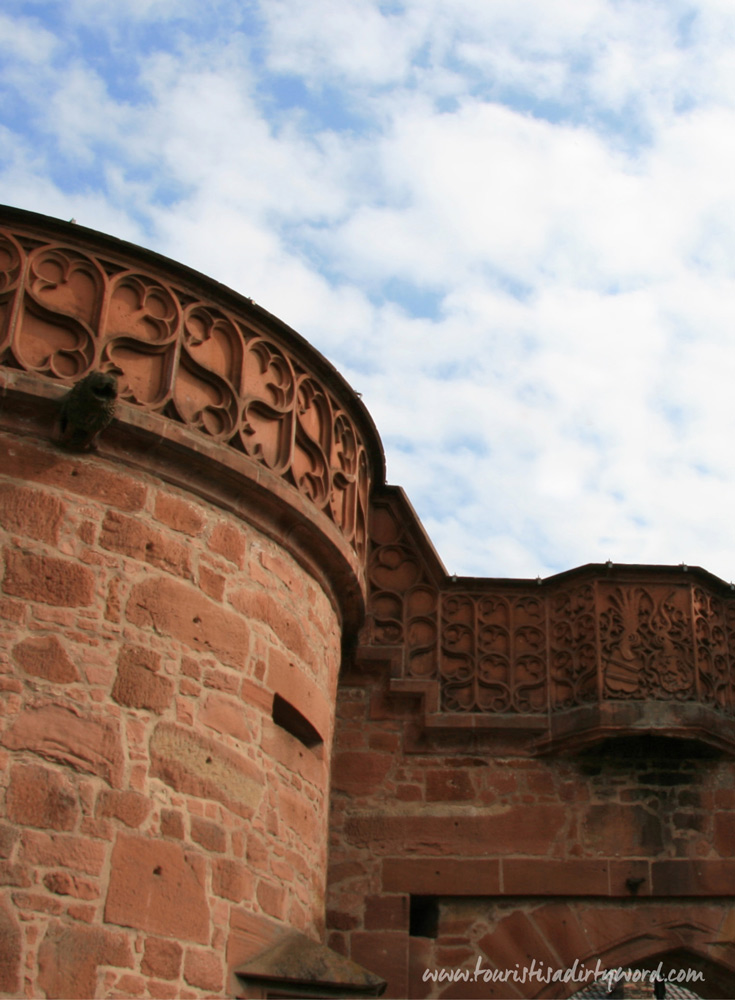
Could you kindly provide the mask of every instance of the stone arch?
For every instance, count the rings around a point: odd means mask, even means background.
[[[588,969],[594,968],[598,959],[604,968],[656,969],[661,962],[664,969],[690,969],[704,973],[702,982],[683,983],[701,998],[726,998],[735,996],[735,945],[732,941],[732,919],[726,907],[691,901],[671,903],[641,901],[631,906],[600,906],[596,904],[563,904],[558,907],[561,932],[552,944],[548,930],[544,937],[566,968],[573,966],[575,958]],[[568,911],[566,919],[575,923],[594,946],[587,954],[573,956],[564,943],[564,910]],[[582,984],[569,984],[561,991],[558,984],[549,984],[531,995],[540,998],[567,998],[582,995]]]

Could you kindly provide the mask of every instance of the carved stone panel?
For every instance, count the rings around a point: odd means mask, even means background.
[[[651,584],[647,586],[626,586],[600,585],[599,620],[603,697],[616,699],[647,698],[686,700],[696,696],[690,587]]]
[[[549,596],[550,636],[550,671],[553,708],[561,709],[568,708],[598,700],[597,626],[594,583],[586,583],[579,587],[561,590]]]
[[[118,377],[119,398],[130,405],[167,417],[246,455],[283,478],[334,522],[361,559],[366,555],[367,513],[371,479],[367,446],[355,420],[322,379],[288,345],[262,331],[263,322],[253,323],[246,312],[229,312],[210,299],[198,298],[151,270],[131,262],[53,241],[0,229],[0,364],[71,384],[95,369],[112,372]]]
[[[370,608],[362,642],[368,645],[398,646],[402,648],[405,677],[431,679],[437,676],[438,591],[406,525],[393,504],[387,501],[374,503],[371,512],[371,548],[368,567],[370,591]]]
[[[444,594],[442,598],[442,632],[441,655],[442,706],[449,711],[524,713],[545,711],[547,704],[545,607],[537,597],[494,594]]]
[[[574,739],[575,726],[598,728],[601,734],[613,733],[620,719],[658,719],[662,728],[677,729],[683,717],[676,707],[689,702],[700,733],[702,711],[733,714],[735,707],[730,651],[735,644],[735,592],[699,571],[683,573],[679,568],[618,567],[585,567],[546,581],[461,581],[431,572],[424,542],[396,496],[385,496],[373,503],[369,581],[369,624],[362,636],[363,645],[389,646],[401,680],[438,681],[439,700],[432,712],[446,713],[449,725],[497,725],[518,733],[525,724],[530,733],[539,731],[538,721],[524,717],[549,715],[550,739]],[[723,746],[725,719],[713,722],[712,743]],[[672,711],[647,713],[644,702],[672,702]],[[461,719],[468,715],[482,716],[486,721]]]

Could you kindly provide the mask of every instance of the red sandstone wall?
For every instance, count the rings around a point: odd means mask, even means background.
[[[684,750],[678,742],[637,755],[634,745],[617,756],[593,751],[569,757],[535,759],[507,752],[495,757],[491,744],[474,747],[471,729],[427,738],[421,753],[423,710],[418,699],[387,693],[387,670],[356,671],[341,677],[334,754],[328,908],[329,944],[389,980],[388,997],[484,997],[568,996],[582,985],[455,984],[424,982],[423,970],[461,967],[508,968],[528,966],[533,959],[563,971],[577,959],[617,966],[678,947],[709,963],[709,979],[726,982],[725,992],[703,991],[702,996],[732,996],[735,968],[731,900],[735,852],[735,770],[730,759]],[[409,932],[410,895],[437,898],[437,936]]]
[[[0,508],[2,571],[0,594],[0,816],[0,996],[67,997],[116,996],[195,997],[229,992],[228,971],[260,917],[283,922],[316,937],[322,931],[329,757],[340,641],[336,612],[316,583],[277,543],[230,515],[161,482],[95,457],[71,457],[50,446],[4,435],[0,445]],[[324,738],[323,748],[310,749],[271,720],[273,692],[278,692],[305,715]]]

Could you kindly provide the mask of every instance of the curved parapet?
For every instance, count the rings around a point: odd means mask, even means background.
[[[4,396],[26,397],[25,414],[38,418],[51,412],[41,401],[55,401],[73,384],[95,369],[116,375],[119,384],[116,432],[107,436],[105,447],[128,450],[128,460],[141,462],[155,440],[153,459],[158,471],[173,477],[174,454],[190,453],[184,465],[200,471],[199,490],[216,489],[234,479],[239,497],[249,493],[273,507],[272,525],[260,514],[261,527],[295,539],[302,558],[319,549],[318,563],[327,553],[348,624],[359,621],[361,609],[349,606],[351,600],[361,603],[370,485],[383,482],[384,464],[379,437],[363,404],[336,370],[297,333],[246,298],[189,269],[150,252],[80,227],[5,207],[0,210],[0,374]],[[54,420],[34,427],[42,437]]]

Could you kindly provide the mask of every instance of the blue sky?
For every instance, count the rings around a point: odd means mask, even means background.
[[[733,395],[735,369],[735,7],[730,0],[393,0],[246,0],[205,3],[201,0],[7,0],[0,15],[0,201],[84,224],[167,254],[250,296],[309,338],[362,394],[385,440],[389,480],[405,487],[451,573],[496,576],[544,576],[591,560],[701,565],[728,580],[735,577],[735,465]]]

